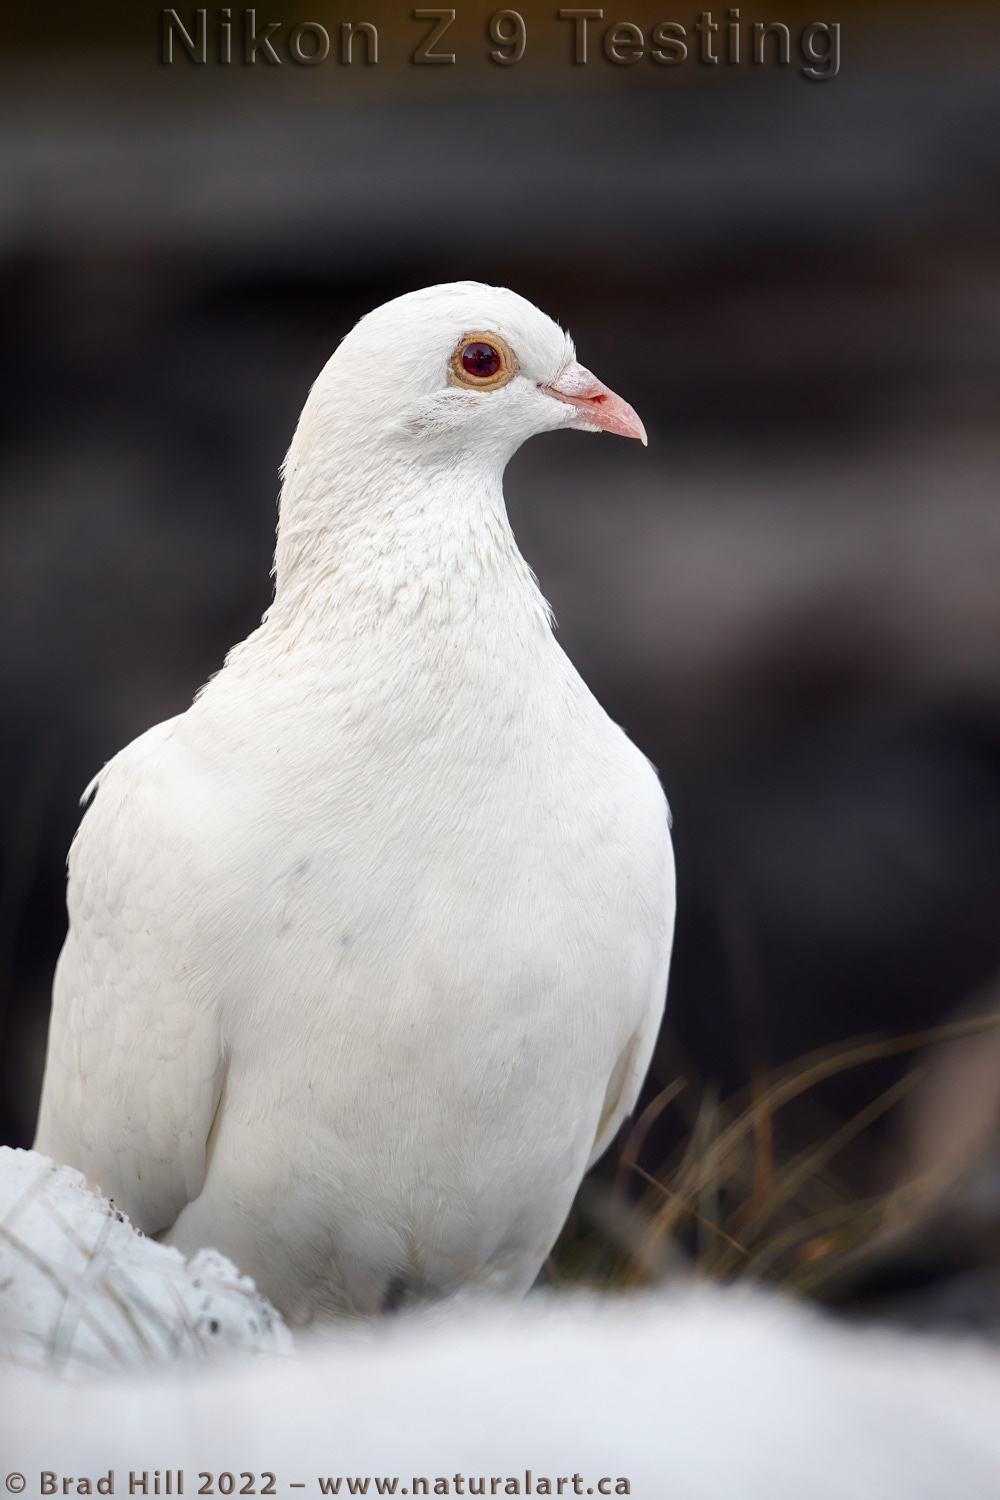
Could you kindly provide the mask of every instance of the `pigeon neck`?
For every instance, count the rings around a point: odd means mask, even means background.
[[[483,455],[448,460],[447,464],[398,462],[384,453],[318,470],[290,465],[282,495],[275,561],[275,597],[267,622],[293,634],[342,635],[420,619],[428,628],[488,620],[492,627],[514,624],[550,631],[551,614],[531,571],[518,550],[506,512],[502,487],[502,461],[488,463]]]

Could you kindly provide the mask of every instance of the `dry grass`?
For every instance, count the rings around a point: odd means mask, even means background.
[[[607,1289],[648,1286],[683,1268],[716,1282],[744,1279],[775,1284],[794,1294],[823,1298],[850,1278],[851,1272],[882,1247],[900,1223],[911,1225],[922,1201],[937,1200],[941,1185],[927,1174],[868,1196],[858,1191],[856,1175],[837,1169],[851,1149],[866,1141],[872,1126],[905,1097],[923,1074],[917,1065],[847,1121],[803,1145],[798,1120],[795,1146],[787,1146],[782,1112],[830,1077],[882,1060],[1000,1027],[1000,1012],[888,1039],[867,1038],[809,1055],[776,1072],[758,1077],[747,1092],[722,1100],[715,1089],[681,1076],[652,1100],[625,1136],[613,1182],[589,1180],[545,1270],[549,1281],[558,1286],[586,1284]],[[653,1171],[646,1167],[654,1125],[671,1110],[685,1121],[682,1143]]]

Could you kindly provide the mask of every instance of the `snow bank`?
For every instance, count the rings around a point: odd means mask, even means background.
[[[331,1494],[424,1493],[454,1495],[624,1494],[655,1500],[995,1500],[1000,1491],[1000,1357],[986,1345],[842,1325],[763,1292],[689,1287],[621,1299],[535,1296],[520,1308],[475,1305],[390,1318],[374,1328],[342,1327],[299,1340],[296,1359],[247,1359],[243,1349],[287,1348],[287,1336],[273,1312],[218,1255],[201,1254],[191,1263],[139,1236],[72,1173],[25,1153],[0,1153],[4,1240],[0,1255],[0,1308],[11,1361],[0,1372],[0,1480],[14,1494],[177,1495],[273,1494],[287,1500]],[[225,1343],[234,1353],[212,1364],[164,1361]],[[67,1373],[24,1367],[55,1360]],[[125,1372],[106,1373],[120,1354]]]
[[[23,1373],[0,1380],[5,1465],[27,1476],[26,1495],[39,1494],[41,1471],[77,1482],[114,1472],[115,1495],[129,1495],[130,1470],[153,1486],[184,1470],[184,1495],[227,1493],[230,1476],[237,1492],[262,1494],[270,1473],[278,1496],[320,1496],[320,1480],[340,1481],[340,1495],[367,1478],[369,1494],[395,1479],[397,1495],[422,1492],[413,1479],[426,1478],[429,1494],[625,1493],[660,1500],[993,1500],[1000,1490],[1000,1361],[986,1348],[885,1332],[846,1330],[774,1297],[704,1290],[617,1301],[531,1301],[513,1317],[485,1311],[450,1321],[414,1318],[366,1333],[344,1331],[304,1345],[296,1361],[248,1361],[82,1383]]]
[[[179,1251],[146,1238],[110,1202],[89,1189],[82,1174],[36,1153],[0,1147],[0,1355],[25,1365],[58,1370],[128,1369],[206,1355],[212,1351],[289,1352],[292,1341],[278,1314],[229,1261],[213,1250],[201,1251],[188,1262]]]

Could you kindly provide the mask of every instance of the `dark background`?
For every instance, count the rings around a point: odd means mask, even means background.
[[[178,712],[267,605],[279,464],[310,382],[341,336],[366,309],[414,286],[466,276],[510,285],[571,328],[581,359],[641,412],[651,446],[560,434],[534,440],[511,464],[506,488],[515,531],[558,615],[562,643],[600,698],[659,767],[675,811],[680,917],[669,1013],[674,1038],[655,1064],[651,1092],[677,1064],[736,1089],[750,1072],[847,1037],[924,1027],[986,992],[1000,965],[1000,33],[996,8],[934,4],[743,7],[743,20],[841,21],[840,76],[817,84],[790,66],[612,67],[595,45],[586,70],[571,65],[569,28],[545,8],[528,9],[529,49],[521,68],[498,69],[485,58],[487,6],[462,6],[456,67],[416,69],[405,60],[422,33],[405,8],[377,0],[366,13],[316,6],[320,20],[376,20],[382,48],[378,68],[161,65],[156,7],[7,4],[0,30],[0,1134],[10,1144],[31,1142],[52,971],[64,929],[64,862],[83,786],[114,750],[154,721]],[[886,1080],[876,1069],[828,1085],[822,1108],[844,1117]],[[638,4],[621,18],[694,22],[695,10]],[[260,20],[306,14],[258,5]]]

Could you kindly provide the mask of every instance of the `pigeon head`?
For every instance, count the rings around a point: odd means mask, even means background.
[[[540,620],[549,616],[529,570],[517,550],[505,511],[502,472],[515,450],[534,433],[566,427],[646,438],[633,409],[576,361],[572,340],[542,311],[508,289],[463,281],[427,288],[397,298],[366,315],[344,338],[311,389],[285,461],[275,561],[276,601],[288,615],[323,607],[322,600],[337,597],[339,615],[345,618],[346,599],[354,596],[366,618],[388,611],[396,600],[421,600],[429,591],[454,602],[463,587],[475,599],[481,578],[507,557],[510,576]]]
[[[321,445],[332,438],[373,444],[383,456],[394,450],[414,464],[426,460],[454,461],[460,450],[505,462],[528,436],[565,426],[590,431],[605,430],[646,441],[643,425],[632,408],[576,361],[573,343],[558,325],[527,300],[507,289],[469,281],[428,287],[397,298],[366,315],[344,339],[318,379],[304,413],[302,436]]]

